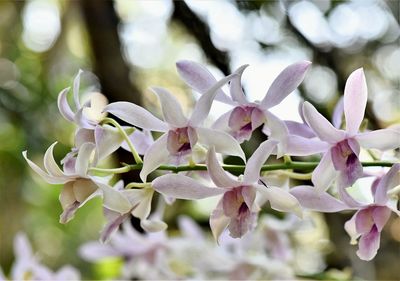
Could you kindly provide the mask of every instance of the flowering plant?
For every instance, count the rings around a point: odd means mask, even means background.
[[[54,142],[44,154],[44,170],[28,159],[26,150],[22,153],[30,167],[46,181],[52,184],[65,184],[59,197],[63,210],[60,219],[60,223],[66,223],[73,218],[76,211],[88,201],[97,196],[101,196],[107,221],[101,236],[103,242],[108,241],[121,224],[131,216],[140,219],[142,229],[150,233],[165,232],[167,225],[163,220],[164,210],[163,203],[174,204],[175,199],[197,200],[214,196],[221,197],[210,215],[209,223],[216,242],[227,228],[231,238],[239,238],[257,228],[258,215],[268,201],[272,209],[285,213],[292,213],[301,218],[311,210],[321,212],[335,212],[348,211],[355,212],[353,218],[344,226],[355,244],[359,237],[359,249],[356,254],[363,260],[373,260],[379,247],[380,234],[391,213],[400,214],[397,208],[400,179],[400,164],[379,159],[372,162],[363,161],[361,152],[372,148],[384,151],[399,148],[400,144],[400,131],[394,127],[370,132],[361,126],[367,101],[367,86],[363,69],[358,69],[350,75],[345,86],[343,103],[338,103],[333,125],[308,102],[303,103],[300,112],[304,122],[300,123],[282,120],[270,111],[296,89],[304,78],[311,64],[305,60],[289,66],[281,72],[272,84],[262,101],[249,102],[242,89],[241,76],[247,66],[243,66],[219,81],[203,66],[191,61],[181,61],[176,64],[181,78],[194,90],[201,94],[188,118],[185,114],[176,97],[166,90],[158,87],[152,88],[160,103],[163,117],[159,118],[139,105],[122,101],[109,104],[94,99],[82,105],[79,100],[80,70],[74,81],[73,90],[75,109],[71,108],[67,100],[68,88],[59,93],[58,106],[63,117],[77,126],[74,146],[61,162],[61,170],[53,156]],[[101,168],[102,161],[120,147],[132,153],[134,162],[110,169]],[[268,139],[260,144],[253,154],[247,158],[240,144],[251,139],[252,132],[260,126]],[[215,99],[231,105],[233,109],[225,113],[210,126],[204,125]],[[147,257],[154,247],[163,248],[163,238],[154,234],[139,239],[136,233],[134,239],[149,240],[147,247],[132,252],[135,258],[142,256]],[[134,182],[111,184],[113,176],[139,169],[141,182]],[[359,184],[360,179],[370,175],[367,168],[372,166],[386,167],[371,186]],[[306,184],[294,186],[271,183],[271,170],[288,179],[305,180]],[[292,161],[291,156],[301,156],[322,155],[320,162]],[[368,189],[373,196],[373,201],[368,203],[359,201],[356,195]],[[237,156],[244,165],[229,165],[220,160],[225,156]],[[123,126],[105,114],[110,114],[133,126]],[[158,194],[158,208],[152,209],[154,194]],[[221,89],[225,84],[229,84],[229,96]],[[160,136],[154,140],[151,132],[161,132]]]

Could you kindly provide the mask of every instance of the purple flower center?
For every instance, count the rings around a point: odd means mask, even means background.
[[[262,112],[257,107],[251,106],[246,106],[240,107],[240,106],[235,108],[232,112],[230,116],[228,125],[233,132],[233,136],[241,142],[245,140],[248,140],[251,136],[252,131],[261,125],[264,121],[264,116]]]
[[[178,128],[174,130],[170,130],[168,133],[167,148],[172,155],[181,155],[186,154],[191,152],[192,147],[197,141],[197,135],[194,129],[190,127],[185,127],[183,128]]]

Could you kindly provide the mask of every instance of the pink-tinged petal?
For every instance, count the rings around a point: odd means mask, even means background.
[[[230,221],[230,218],[226,217],[224,214],[222,203],[222,198],[217,205],[217,206],[211,213],[209,221],[211,230],[214,238],[217,242],[218,244],[219,238],[228,225]]]
[[[129,137],[132,143],[136,150],[140,155],[144,155],[148,149],[154,142],[154,140],[150,131],[148,130],[139,131],[141,130],[135,130]],[[126,142],[123,142],[121,146],[124,150],[130,151],[130,149]]]
[[[392,210],[389,208],[385,206],[377,206],[373,208],[372,213],[373,220],[379,232],[381,232],[383,228],[386,224],[390,217]]]
[[[70,205],[66,206],[60,216],[59,221],[61,224],[65,224],[67,223],[74,218],[76,212],[80,206],[80,203],[76,201]]]
[[[198,135],[198,139],[199,143],[203,144],[209,147],[214,147],[216,152],[228,155],[235,156],[239,157],[245,161],[245,155],[239,143],[230,135],[224,132],[212,129],[197,127],[196,131]]]
[[[360,145],[356,139],[352,138],[348,138],[347,141],[348,144],[351,149],[355,155],[359,156],[360,152]]]
[[[372,214],[373,208],[366,208],[361,210],[357,213],[355,221],[357,233],[362,235],[363,234],[369,233],[374,225],[375,225]]]
[[[357,231],[356,226],[356,218],[358,214],[358,212],[356,212],[352,217],[352,218],[345,223],[344,228],[350,237],[351,239],[350,244],[355,245],[357,244],[357,240],[360,235]]]
[[[193,219],[189,217],[184,215],[180,215],[178,218],[178,227],[180,231],[185,238],[193,239],[196,241],[204,241],[205,239],[205,234],[202,229]]]
[[[87,179],[79,179],[73,182],[73,190],[74,198],[80,203],[81,203],[80,207],[82,206],[91,199],[97,196],[101,195],[96,184],[91,180]]]
[[[337,212],[348,209],[348,207],[342,202],[325,192],[321,193],[316,192],[314,188],[310,186],[297,186],[288,191],[295,197],[296,197],[302,207],[312,210],[320,212],[330,213]]]
[[[336,105],[333,112],[332,117],[332,123],[335,128],[340,129],[343,122],[344,106],[344,100],[343,96],[341,96]]]
[[[238,75],[234,73],[225,77],[220,80],[205,92],[199,99],[196,103],[191,116],[189,122],[192,127],[196,127],[202,123],[207,117],[211,108],[212,104],[213,101],[217,93],[218,88],[219,89],[225,84],[237,76]]]
[[[169,129],[168,125],[164,122],[159,119],[145,109],[135,104],[127,102],[115,102],[106,106],[104,110],[114,115],[124,121],[135,126],[153,131],[165,132]]]
[[[70,89],[71,88],[66,88],[59,93],[57,102],[59,110],[62,116],[67,120],[71,122],[74,122],[74,114],[69,104],[67,99],[67,95]]]
[[[375,256],[380,246],[380,233],[377,229],[375,225],[374,225],[370,232],[366,234],[362,235],[359,241],[359,249],[357,252],[358,257],[363,260],[368,261],[372,260]]]
[[[294,135],[299,136],[306,138],[312,138],[316,137],[316,136],[312,130],[306,124],[294,121],[288,120],[284,121],[284,122],[288,130],[290,135]]]
[[[372,131],[364,133],[359,134],[354,137],[359,143],[362,147],[367,149],[372,148],[383,150],[395,149],[400,147],[400,132],[395,130],[389,129],[379,129],[381,130]]]
[[[255,213],[251,212],[248,208],[243,206],[239,210],[239,214],[235,217],[231,218],[228,227],[230,235],[233,238],[239,238],[241,237],[251,230],[255,228],[257,221],[257,213]]]
[[[320,161],[320,162],[313,172],[312,175],[312,181],[318,192],[322,192],[327,190],[331,183],[335,178],[337,174],[337,173],[333,165],[330,152],[328,152],[324,154],[324,155]]]
[[[271,140],[267,140],[260,144],[257,149],[249,159],[245,168],[243,180],[243,184],[250,185],[254,183],[258,182],[260,175],[260,171],[262,166],[269,157],[273,150],[276,146],[278,142]]]
[[[199,183],[195,180],[186,176],[173,174],[169,174],[156,178],[152,183],[153,188],[160,193],[169,196],[179,199],[184,199],[188,200],[201,199],[221,194],[225,192],[225,190],[220,188],[214,187],[207,187]]]
[[[329,149],[329,143],[323,142],[316,138],[312,139],[307,138],[293,135],[289,135],[286,141],[286,145],[284,149],[284,153],[293,156],[306,156],[324,152]]]
[[[179,102],[171,93],[166,90],[162,88],[156,87],[152,87],[152,91],[156,93],[159,99],[165,121],[173,126],[178,128],[186,126],[188,121],[183,112]]]
[[[176,63],[178,73],[184,82],[189,86],[197,91],[202,94],[212,87],[217,81],[211,73],[205,67],[198,63],[187,60],[181,60]],[[216,100],[229,104],[234,104],[230,97],[225,94],[221,89],[218,89],[217,92]]]
[[[100,235],[100,240],[103,244],[104,243],[108,242],[112,234],[116,232],[119,228],[119,227],[130,215],[131,214],[127,213],[121,215],[118,213],[117,212],[118,216],[115,219],[108,222],[103,228]]]
[[[124,193],[128,198],[132,205],[136,205],[132,211],[131,210],[132,215],[142,220],[147,218],[149,216],[151,209],[151,205],[154,192],[154,190],[150,188],[144,188],[146,189],[136,190],[125,190]],[[133,201],[138,200],[137,203]],[[134,197],[136,198],[131,198]]]
[[[82,107],[81,106],[79,99],[79,93],[80,81],[80,77],[83,72],[80,68],[78,72],[78,73],[74,79],[73,86],[73,92],[75,105],[77,110],[78,110]]]
[[[394,164],[386,174],[380,179],[375,191],[374,198],[374,203],[384,205],[388,201],[388,197],[387,192],[391,189],[400,184],[400,164]]]
[[[243,186],[241,191],[243,198],[244,201],[248,207],[251,212],[258,212],[259,210],[259,208],[256,203],[255,205],[256,191],[257,191],[255,187],[254,189],[254,186]]]
[[[22,153],[29,166],[41,177],[47,182],[50,184],[63,184],[69,181],[73,180],[73,178],[67,177],[68,176],[62,177],[57,177],[50,175],[45,172],[37,165],[33,162],[27,158],[27,151],[23,151]]]
[[[230,94],[233,100],[239,103],[240,104],[247,104],[248,102],[244,94],[241,83],[241,79],[243,72],[248,66],[249,65],[244,65],[240,67],[234,72],[238,74],[232,81],[230,87]]]
[[[361,163],[355,154],[352,154],[347,158],[345,168],[346,169],[339,171],[339,186],[343,187],[344,188],[352,186],[356,181],[358,179],[363,176],[363,168]]]
[[[144,160],[142,169],[140,173],[140,177],[143,182],[146,182],[147,176],[161,165],[165,164],[167,162],[169,154],[167,147],[168,134],[166,133],[160,137],[149,147],[144,156]]]
[[[59,167],[54,159],[53,155],[53,151],[54,147],[57,143],[58,142],[54,142],[46,151],[44,157],[44,166],[47,171],[49,174],[50,175],[56,177],[65,177],[65,175],[61,169]]]
[[[346,131],[351,135],[355,135],[358,131],[361,123],[364,117],[365,110],[367,102],[367,86],[365,78],[363,69],[360,68],[351,73],[346,83],[344,93],[344,111],[346,123]]]
[[[269,200],[271,207],[272,208],[278,211],[285,212],[292,212],[298,216],[298,217],[302,218],[302,208],[299,202],[296,197],[292,195],[287,191],[281,188],[270,186],[266,187],[264,186],[258,185],[258,191],[264,193]]]
[[[215,184],[219,187],[231,188],[234,187],[239,186],[241,183],[237,181],[229,174],[223,170],[217,159],[214,147],[212,147],[208,150],[207,157],[207,161],[206,159],[207,164],[208,172],[211,178]]]
[[[144,219],[146,220],[141,220],[140,224],[143,229],[147,232],[158,232],[166,230],[168,226],[166,223],[160,220],[150,220]]]
[[[84,260],[92,262],[98,261],[109,257],[117,257],[121,254],[114,248],[110,247],[106,245],[101,244],[96,241],[97,242],[90,242],[86,243],[82,246],[79,249],[79,256],[83,258]]]
[[[304,117],[308,125],[312,128],[315,133],[320,139],[329,143],[336,143],[342,140],[346,137],[346,133],[333,127],[331,123],[323,116],[318,112],[312,104],[308,102],[304,102],[303,107],[303,111]]]
[[[117,128],[106,125],[101,126],[95,126],[95,138],[96,150],[97,162],[103,159],[111,154],[119,148],[124,140],[123,136],[120,133]],[[125,132],[129,135],[136,129],[133,128],[124,128]]]
[[[222,203],[223,207],[224,215],[233,218],[237,216],[242,205],[243,204],[247,205],[244,203],[242,193],[241,194],[242,187],[237,187],[225,192],[222,199]]]
[[[270,108],[278,104],[287,96],[297,88],[303,80],[305,76],[306,72],[311,64],[311,62],[307,61],[303,61],[290,65],[283,70],[273,82],[264,98],[261,102],[261,106],[264,108]]]
[[[338,193],[340,199],[350,208],[361,208],[363,205],[363,203],[359,202],[356,200],[347,192],[346,188],[347,186],[343,184],[346,180],[343,179],[348,177],[347,176],[343,176],[343,173],[341,172],[340,171],[339,176],[337,183]]]
[[[118,191],[107,185],[99,182],[95,182],[96,184],[101,190],[103,194],[103,206],[109,209],[117,212],[121,214],[125,214],[131,210],[132,206],[127,198],[119,191]]]
[[[95,148],[95,144],[91,143],[85,143],[80,147],[77,158],[75,166],[75,170],[77,174],[78,175],[82,177],[86,177],[89,166],[89,164],[91,159],[91,155]]]
[[[76,131],[75,136],[75,147],[79,149],[81,145],[88,142],[95,143],[95,139],[94,132],[92,129],[80,128]]]
[[[230,110],[219,117],[213,124],[211,128],[217,130],[225,131],[229,129],[229,122],[231,114],[233,110]]]

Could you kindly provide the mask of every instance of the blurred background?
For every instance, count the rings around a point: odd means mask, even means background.
[[[70,86],[79,68],[84,70],[81,87],[82,92],[101,91],[110,101],[127,100],[143,106],[156,114],[161,113],[157,101],[147,88],[154,85],[165,87],[176,94],[189,111],[194,100],[192,92],[179,80],[174,63],[182,58],[204,63],[219,78],[244,64],[250,65],[243,75],[243,84],[249,100],[261,100],[275,77],[285,66],[300,60],[311,60],[313,64],[300,88],[272,111],[283,119],[299,120],[298,105],[302,100],[309,100],[326,116],[330,118],[335,104],[342,94],[347,76],[356,68],[363,67],[367,78],[369,101],[366,114],[369,128],[378,129],[400,122],[400,31],[399,26],[400,2],[396,0],[334,1],[325,0],[303,1],[180,1],[126,0],[104,1],[91,0],[73,1],[49,0],[13,1],[1,0],[0,5],[0,260],[2,269],[8,272],[14,258],[12,246],[13,237],[19,231],[26,232],[44,263],[54,269],[68,263],[78,267],[86,279],[100,279],[112,274],[113,267],[94,266],[82,261],[76,253],[78,246],[85,241],[98,239],[100,229],[104,223],[100,201],[91,201],[80,210],[74,220],[66,225],[59,224],[58,219],[61,212],[58,197],[61,187],[48,185],[31,171],[20,153],[27,148],[29,157],[37,163],[41,163],[44,152],[51,143],[58,139],[55,156],[59,161],[71,148],[74,128],[62,118],[57,109],[57,95],[64,88]],[[330,230],[325,234],[332,242],[328,249],[323,250],[327,257],[322,266],[310,271],[309,278],[322,279],[321,271],[330,269],[350,272],[350,276],[367,279],[394,280],[400,276],[398,265],[400,254],[400,218],[393,218],[383,231],[380,250],[374,261],[367,263],[360,261],[355,255],[356,248],[349,246],[349,239],[342,226],[351,214],[334,214],[323,217]],[[207,216],[201,206],[183,205],[175,211],[192,215],[207,227]],[[216,117],[225,111],[224,105],[216,103],[211,116]]]

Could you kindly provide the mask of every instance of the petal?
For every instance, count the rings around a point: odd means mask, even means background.
[[[341,96],[336,105],[333,112],[332,117],[332,123],[335,128],[340,129],[343,121],[344,105],[344,100],[343,96]]]
[[[283,121],[288,129],[290,135],[295,135],[300,136],[306,138],[313,138],[316,136],[312,130],[306,124],[294,121],[288,120]]]
[[[103,228],[100,235],[100,240],[103,244],[104,243],[108,242],[112,234],[118,230],[120,225],[129,217],[129,213],[124,213],[126,214],[119,215],[113,220],[109,221]]]
[[[376,204],[380,204],[384,205],[388,201],[388,197],[387,192],[391,189],[400,184],[400,164],[394,164],[390,169],[380,180],[376,188],[376,191],[374,195],[374,201]]]
[[[296,197],[292,195],[288,192],[281,188],[271,186],[267,187],[258,185],[258,190],[264,193],[268,198],[270,202],[272,208],[278,211],[285,212],[292,212],[298,216],[298,217],[302,218],[302,208],[299,202]]]
[[[79,149],[82,144],[89,142],[95,143],[95,139],[94,132],[92,129],[80,128],[76,131],[75,136],[75,147]]]
[[[320,161],[320,162],[313,172],[312,175],[312,181],[317,190],[317,191],[322,192],[326,190],[335,178],[337,174],[336,170],[334,168],[331,158],[331,152],[326,152]]]
[[[359,249],[357,252],[358,257],[363,260],[368,261],[373,259],[377,253],[378,250],[380,246],[380,233],[377,229],[375,224],[369,233],[362,236],[361,237],[359,241]]]
[[[22,153],[29,166],[41,177],[47,182],[50,184],[63,184],[69,181],[73,180],[73,178],[67,177],[68,176],[62,177],[57,177],[50,175],[45,172],[37,165],[33,162],[27,158],[27,151],[23,151]]]
[[[47,171],[49,174],[50,175],[56,177],[65,177],[65,175],[61,169],[59,167],[54,159],[53,155],[53,151],[54,147],[57,143],[58,142],[54,142],[46,151],[44,157],[44,166]]]
[[[17,259],[28,259],[32,257],[33,255],[32,249],[26,234],[21,232],[18,232],[13,241],[14,253]]]
[[[229,123],[230,117],[232,113],[233,110],[230,110],[219,117],[213,124],[211,128],[216,130],[220,130],[224,131],[228,129],[229,129]]]
[[[199,183],[195,180],[186,176],[174,174],[169,174],[156,178],[152,183],[152,187],[157,191],[165,195],[173,197],[179,199],[184,199],[188,200],[201,199],[222,194],[226,190],[215,187],[207,187]]]
[[[357,244],[357,240],[360,235],[357,231],[356,228],[356,219],[358,212],[356,212],[352,217],[352,218],[345,223],[344,227],[351,239],[350,244],[354,245]]]
[[[114,115],[124,121],[135,126],[153,131],[165,132],[169,129],[168,125],[164,122],[159,119],[145,109],[135,104],[127,102],[115,102],[106,106],[104,110]]]
[[[73,182],[73,191],[74,197],[77,201],[83,205],[88,201],[89,197],[93,198],[92,194],[98,189],[96,184],[92,181],[88,179],[79,179]]]
[[[198,135],[198,139],[199,143],[203,144],[209,147],[214,147],[216,152],[228,155],[235,156],[239,157],[245,161],[245,155],[239,143],[230,135],[224,132],[211,129],[197,127],[196,131]]]
[[[103,159],[111,154],[119,148],[124,140],[124,138],[117,128],[106,125],[101,126],[95,126],[95,138],[96,150],[97,162]],[[128,135],[132,134],[135,129],[126,127],[128,128],[123,128]]]
[[[234,72],[238,74],[232,81],[230,87],[230,94],[233,100],[239,103],[240,104],[247,104],[248,102],[244,94],[241,83],[241,79],[243,72],[248,66],[249,65],[244,65],[240,67]]]
[[[372,213],[373,220],[379,232],[382,231],[383,228],[388,221],[390,217],[392,210],[389,208],[385,206],[378,206],[373,208]]]
[[[284,140],[288,135],[289,133],[288,129],[283,121],[281,120],[276,116],[270,112],[264,109],[264,113],[266,117],[266,123],[268,127],[270,130],[270,135],[269,133],[270,138],[275,140],[280,141]]]
[[[316,192],[315,188],[308,186],[296,186],[289,191],[300,203],[302,207],[315,211],[329,213],[338,212],[349,208],[342,202],[325,192],[322,193]]]
[[[351,73],[346,83],[344,93],[344,111],[346,123],[346,131],[352,135],[356,134],[362,121],[364,117],[365,110],[367,101],[367,86],[363,70],[364,69],[360,68]]]
[[[270,108],[278,104],[287,96],[297,88],[303,80],[305,76],[306,72],[311,64],[311,62],[307,61],[300,61],[302,62],[295,63],[285,68],[272,83],[265,97],[261,102],[261,106],[266,109],[266,108]]]
[[[316,138],[312,139],[301,137],[302,136],[289,135],[287,139],[285,144],[284,153],[293,156],[306,156],[324,152],[329,149],[329,143],[323,142]]]
[[[207,156],[207,160],[206,160],[208,172],[211,178],[215,184],[219,187],[224,187],[229,188],[239,186],[241,183],[237,181],[229,174],[223,170],[217,159],[214,147],[211,147],[208,151]]]
[[[355,136],[355,138],[364,149],[373,148],[383,150],[395,149],[400,147],[400,132],[390,129],[381,129],[379,130],[371,131],[369,132],[361,133]]]
[[[103,206],[109,209],[117,212],[121,214],[123,214],[127,213],[131,210],[132,206],[129,201],[123,194],[122,192],[118,191],[107,185],[99,182],[95,182],[96,184],[101,190],[103,194]]]
[[[187,60],[181,60],[176,63],[178,73],[184,82],[192,88],[202,94],[212,87],[217,81],[211,73],[205,67],[198,63]],[[218,89],[217,92],[216,100],[229,104],[234,104],[230,97],[229,97],[220,89]]]
[[[78,110],[82,107],[81,106],[79,99],[79,93],[80,81],[80,77],[83,72],[80,68],[78,72],[78,73],[74,79],[73,86],[73,92],[75,105],[77,110]]]
[[[84,114],[83,115],[84,109],[87,107],[81,107],[76,113],[74,116],[74,121],[79,127],[89,129],[93,129],[94,125],[89,119],[88,120]]]
[[[271,140],[267,140],[260,144],[257,149],[249,159],[245,168],[243,180],[243,184],[249,185],[258,182],[260,175],[260,171],[262,166],[269,157],[273,150],[276,146],[278,142]]]
[[[141,220],[140,224],[143,229],[147,232],[157,232],[166,230],[168,226],[166,223],[160,220],[149,220],[145,219],[147,220]]]
[[[152,91],[156,93],[159,99],[165,121],[175,127],[182,127],[186,126],[188,120],[183,113],[182,108],[179,103],[177,99],[170,93],[166,90],[162,88],[156,87],[152,87]]]
[[[80,147],[77,158],[75,166],[75,171],[78,175],[82,177],[86,177],[89,166],[91,155],[94,149],[95,149],[95,145],[92,143],[85,143]]]
[[[154,192],[154,190],[150,188],[145,188],[147,189],[137,190],[127,190],[123,193],[126,194],[130,193],[130,195],[126,195],[131,203],[132,203],[131,197],[129,196],[136,196],[139,201],[137,205],[132,211],[132,215],[142,220],[146,219],[149,215],[151,210],[151,205]],[[136,194],[133,193],[136,192]]]
[[[169,153],[167,149],[167,145],[168,133],[166,133],[160,137],[149,147],[144,156],[144,160],[142,169],[140,173],[140,177],[143,182],[146,182],[147,176],[161,165],[165,164],[168,159]]]
[[[336,143],[344,139],[346,135],[344,131],[339,130],[332,126],[332,124],[316,110],[314,106],[308,102],[304,102],[303,107],[303,111],[304,117],[307,123],[313,130],[318,137],[322,140],[331,143]]]
[[[76,201],[69,205],[62,209],[64,210],[60,216],[59,222],[62,224],[66,224],[67,223],[74,218],[74,216],[76,212],[80,206],[80,203]]]
[[[67,100],[67,95],[70,89],[71,88],[66,88],[59,93],[57,102],[59,110],[62,116],[67,120],[71,122],[74,122],[74,114]]]
[[[211,230],[214,238],[217,242],[218,243],[219,238],[222,233],[226,228],[230,222],[230,218],[226,217],[223,210],[222,203],[222,198],[217,205],[217,206],[211,213],[209,221]]]
[[[373,220],[372,214],[373,206],[369,208],[361,209],[357,214],[355,220],[356,230],[358,234],[365,234],[369,233],[374,225],[375,224]]]
[[[190,125],[193,127],[197,127],[208,115],[212,105],[212,103],[215,97],[218,92],[217,90],[219,89],[225,84],[233,78],[237,76],[238,75],[234,73],[223,78],[207,90],[199,99],[196,103],[191,116],[190,119]]]
[[[141,130],[135,130],[129,137],[133,145],[137,151],[140,155],[144,155],[149,147],[154,143],[154,140],[150,131],[148,130],[139,131]],[[130,149],[126,142],[123,142],[121,146],[124,149],[130,151]]]

